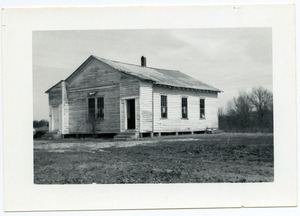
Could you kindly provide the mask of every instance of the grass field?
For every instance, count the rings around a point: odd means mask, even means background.
[[[101,184],[124,183],[200,183],[204,182],[208,183],[219,182],[271,182],[274,180],[273,139],[273,134],[211,134],[209,135],[198,135],[148,139],[134,141],[118,142],[112,142],[96,140],[83,140],[67,139],[53,142],[49,141],[35,141],[34,146],[34,183],[39,184],[86,184],[97,183]]]

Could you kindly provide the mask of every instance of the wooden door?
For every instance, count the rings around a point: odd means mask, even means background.
[[[135,129],[135,99],[129,99],[131,100],[127,100],[127,129]]]
[[[53,121],[53,130],[59,130],[59,108],[60,107],[56,106],[54,107],[53,108],[53,117],[52,115]]]

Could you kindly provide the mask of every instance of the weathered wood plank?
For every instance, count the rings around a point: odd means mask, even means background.
[[[74,78],[70,84],[70,88],[87,88],[97,86],[105,86],[109,85],[118,84],[120,83],[120,73],[111,67],[99,61],[95,60],[94,60],[76,77]]]
[[[104,97],[104,119],[97,122],[96,128],[98,132],[115,133],[120,132],[120,106],[119,102],[120,98],[120,89],[118,85],[110,88],[103,89],[96,94],[95,97]],[[83,91],[69,92],[69,129],[70,133],[80,132],[81,133],[92,133],[92,129],[91,124],[88,120],[88,108],[87,104],[88,98],[88,90],[81,90]]]
[[[49,105],[54,106],[58,106],[60,105],[62,101],[61,86],[62,85],[58,85],[52,89],[51,90],[48,94],[49,101]]]
[[[125,113],[126,109],[126,100],[131,98],[135,98],[135,120],[136,130],[139,131],[140,129],[140,109],[139,94],[140,96],[139,80],[135,77],[124,74],[121,75],[120,88],[120,99],[121,97],[120,106],[120,125],[121,123],[120,129],[121,131],[125,131],[127,127],[126,124],[126,117]]]
[[[204,130],[208,127],[218,127],[217,102],[217,93],[207,93],[192,91],[188,91],[180,89],[170,89],[161,87],[153,86],[154,96],[154,132],[183,131],[191,131]],[[167,95],[168,99],[167,101],[168,105],[168,119],[161,119],[161,107],[160,98],[161,94]],[[181,106],[181,97],[188,97],[188,119],[182,119]],[[205,119],[200,119],[200,98],[205,98]]]
[[[152,131],[152,124],[153,118],[152,113],[153,115],[152,108],[152,83],[140,82],[140,89],[141,107],[141,128],[140,132],[147,132]]]

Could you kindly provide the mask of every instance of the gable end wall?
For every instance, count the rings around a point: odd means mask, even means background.
[[[99,61],[95,60],[89,63],[84,70],[75,77],[69,84],[68,92],[69,116],[69,133],[92,133],[92,125],[90,121],[88,121],[88,92],[98,92],[92,97],[104,97],[104,119],[97,121],[96,129],[97,133],[116,133],[120,132],[120,73],[109,66]]]

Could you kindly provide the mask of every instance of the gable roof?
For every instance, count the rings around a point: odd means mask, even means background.
[[[62,84],[60,83],[64,81],[62,80],[59,81],[59,82],[54,85],[44,93],[47,93],[52,90],[52,89],[56,87],[60,84]]]
[[[148,67],[144,67],[136,65],[110,60],[91,55],[83,64],[68,77],[65,81],[70,81],[80,73],[81,69],[86,65],[92,60],[95,59],[102,62],[123,73],[136,77],[141,80],[150,81],[158,85],[164,85],[174,87],[205,90],[213,91],[218,92],[222,91],[210,85],[189,76],[177,70],[170,70]],[[46,93],[50,90],[49,89]]]

